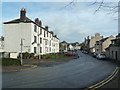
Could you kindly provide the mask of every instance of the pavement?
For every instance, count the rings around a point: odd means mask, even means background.
[[[21,66],[1,66],[0,68],[0,72],[15,72],[24,70],[31,69],[35,68],[39,66],[40,67],[47,67],[56,65],[64,63],[74,59],[78,57],[74,56],[73,57],[69,57],[60,59],[48,59],[34,60],[35,59],[27,60],[23,60],[23,65]]]
[[[36,68],[38,66],[36,65],[31,65],[25,64],[21,66],[2,66],[2,69],[0,69],[1,71],[0,72],[14,72],[28,69]]]

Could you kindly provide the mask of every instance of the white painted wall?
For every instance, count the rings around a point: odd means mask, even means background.
[[[16,57],[20,54],[16,52],[11,52],[10,54],[10,58],[18,58]]]
[[[5,44],[5,51],[8,52],[20,52],[20,47],[21,39],[26,39],[23,41],[23,45],[26,46],[30,46],[31,44],[31,27],[32,23],[17,23],[15,24],[4,24],[4,30]],[[28,50],[28,49],[24,47],[23,48],[23,52],[29,51]]]
[[[41,54],[41,55],[49,53],[55,53],[59,52],[59,40],[56,38],[52,36],[50,32],[47,38],[47,31],[45,31],[46,34],[44,38],[44,29],[42,29],[42,34],[40,34],[40,28],[42,27],[37,26],[37,32],[34,31],[34,25],[36,24],[32,23],[13,23],[11,24],[4,24],[4,29],[5,45],[5,51],[8,52],[20,52],[21,50],[20,48],[21,38],[26,40],[23,40],[23,52],[35,53],[34,52],[34,47],[38,48],[37,49],[36,51],[37,51],[36,55]],[[34,41],[34,36],[38,37],[37,38],[37,42],[33,44],[32,44]],[[42,47],[42,53],[40,53],[40,47]],[[42,43],[40,44],[40,39],[41,37],[42,39]],[[50,43],[50,39],[51,41],[51,46]],[[47,45],[44,43],[47,42]],[[39,43],[40,45],[39,47],[38,45]],[[48,47],[48,51],[46,50]],[[51,47],[51,51],[49,50]],[[50,34],[51,35],[51,39],[50,36]]]

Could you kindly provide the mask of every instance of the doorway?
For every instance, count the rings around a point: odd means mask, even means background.
[[[115,59],[118,60],[118,55],[116,50],[115,55]]]

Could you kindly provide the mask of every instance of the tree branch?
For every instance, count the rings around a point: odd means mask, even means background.
[[[95,13],[100,10],[100,9],[102,6],[104,2],[104,0],[102,0],[99,6],[95,11],[94,13]]]
[[[72,0],[72,1],[68,3],[65,7],[65,8],[71,5],[75,5],[74,6],[76,5],[74,4],[75,0]]]

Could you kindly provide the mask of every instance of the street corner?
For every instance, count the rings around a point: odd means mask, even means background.
[[[29,69],[36,68],[38,66],[36,65],[32,65],[26,64],[22,66],[26,67],[28,67],[24,69]],[[21,68],[21,70],[22,70],[22,69]]]
[[[32,69],[37,67],[37,65],[32,65],[24,64],[26,65],[18,66],[12,66],[8,67],[10,66],[4,67],[3,66],[1,70],[0,71],[1,72],[15,72],[25,70]]]

